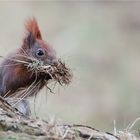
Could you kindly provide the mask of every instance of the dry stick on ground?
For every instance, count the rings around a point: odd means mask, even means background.
[[[1,105],[0,112],[0,139],[5,138],[13,139],[18,140],[27,139],[52,139],[56,140],[60,139],[73,140],[81,139],[86,140],[94,139],[103,140],[118,140],[121,139],[117,137],[112,134],[108,133],[102,132],[91,127],[82,125],[72,125],[62,124],[58,122],[49,122],[42,120],[41,120],[38,118],[26,117],[24,116],[10,105],[6,100],[1,97],[0,98],[0,107]]]

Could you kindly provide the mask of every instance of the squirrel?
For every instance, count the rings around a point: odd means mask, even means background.
[[[20,47],[6,57],[5,57],[0,66],[0,95],[5,98],[10,99],[11,97],[11,100],[15,98],[26,97],[15,104],[16,108],[25,115],[30,115],[29,102],[25,99],[29,96],[37,94],[45,85],[47,80],[51,79],[50,75],[49,75],[42,73],[36,73],[28,70],[24,63],[19,63],[22,62],[32,61],[31,57],[32,58],[40,61],[44,64],[54,65],[57,64],[56,52],[55,51],[51,46],[42,39],[42,36],[36,19],[34,18],[27,20],[27,21],[25,25],[26,33],[23,39],[21,47]],[[26,94],[28,88],[29,95]]]

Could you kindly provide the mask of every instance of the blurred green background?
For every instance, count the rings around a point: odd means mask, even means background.
[[[64,87],[57,85],[54,90],[55,94],[48,93],[46,97],[46,89],[43,89],[37,97],[35,108],[33,104],[34,99],[31,101],[33,113],[45,119],[50,118],[55,118],[66,123],[73,123],[90,125],[102,130],[107,130],[105,131],[113,130],[113,121],[116,120],[116,125],[117,129],[122,128],[120,129],[126,128],[128,124],[140,116],[140,110],[139,106],[140,102],[140,2],[133,2],[131,1],[127,2],[121,1],[103,2],[95,1],[97,2],[89,1],[45,1],[40,2],[38,1],[34,2],[24,1],[21,2],[15,1],[0,2],[0,3],[0,55],[6,56],[8,53],[21,46],[24,33],[24,24],[28,17],[34,16],[38,21],[44,40],[53,46],[56,50],[58,57],[62,58],[72,70],[74,75],[72,83],[68,86]],[[53,83],[49,86],[53,88]]]

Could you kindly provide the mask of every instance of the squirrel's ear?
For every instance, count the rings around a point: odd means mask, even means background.
[[[33,33],[28,33],[28,35],[24,38],[22,47],[25,48],[29,48],[30,49],[33,45],[35,43],[35,39],[32,34]]]
[[[35,18],[31,18],[33,19],[29,19],[26,23],[25,25],[27,33],[27,34],[31,34],[34,39],[42,39],[41,33],[37,22]]]
[[[35,39],[32,34],[33,33],[29,33],[26,39],[26,41],[29,47],[30,47],[34,44],[35,40]]]

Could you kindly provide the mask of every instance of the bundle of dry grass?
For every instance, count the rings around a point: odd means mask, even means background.
[[[35,69],[40,72],[43,72],[50,75],[53,80],[58,82],[60,85],[65,85],[63,84],[68,85],[71,81],[72,75],[69,68],[67,67],[66,67],[65,63],[60,60],[57,61],[59,62],[55,65],[44,65],[40,62],[39,61],[38,65],[36,65]]]

